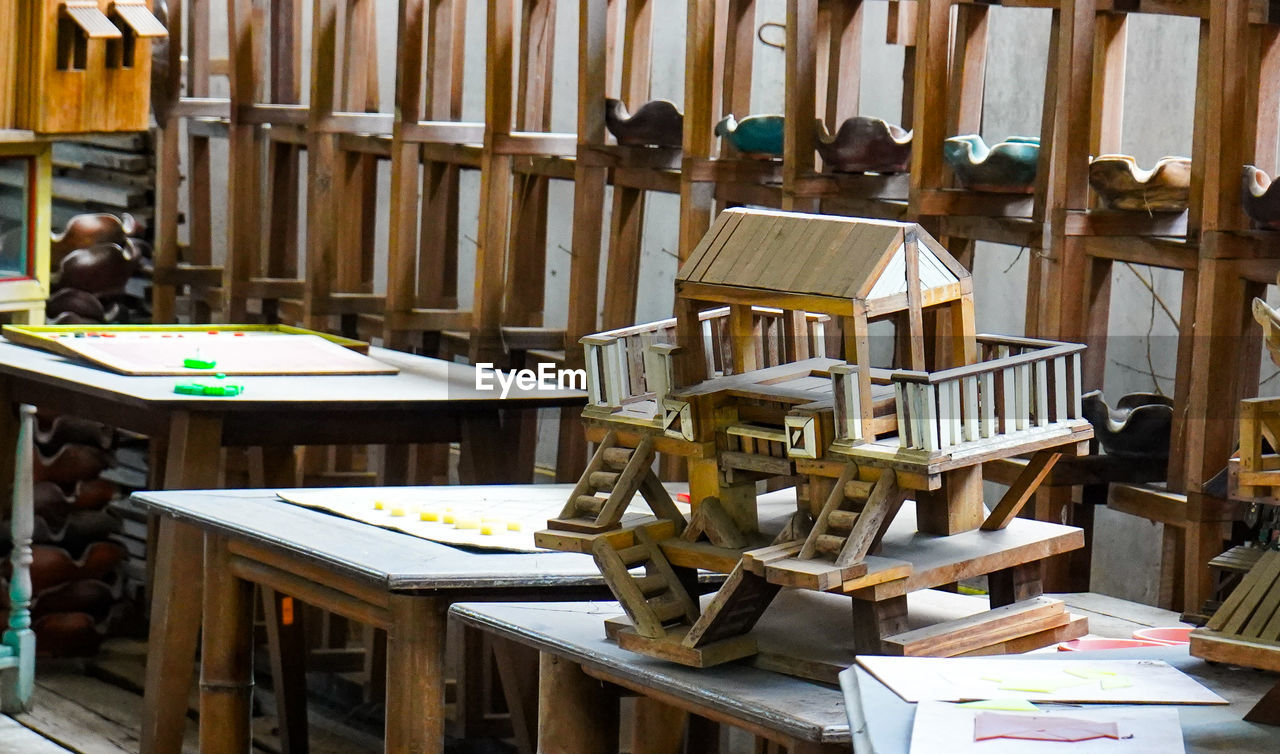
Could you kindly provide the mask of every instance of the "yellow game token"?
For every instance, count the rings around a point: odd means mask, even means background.
[[[515,521],[511,521],[507,523],[507,529],[510,531],[520,531],[521,527],[520,523]]]
[[[394,517],[399,516],[405,516],[405,509],[402,507],[396,507],[391,509],[390,515]]]
[[[474,519],[459,519],[456,524],[456,529],[476,529],[480,528],[480,524],[478,520]]]
[[[381,501],[374,501],[374,510],[384,510],[384,503]]]
[[[419,516],[421,521],[434,522],[439,521],[439,514],[434,511],[422,511]]]
[[[480,531],[482,535],[493,535],[493,528],[488,525],[482,525]]]
[[[446,524],[454,524],[454,517],[452,513],[446,512],[442,518],[442,522]]]

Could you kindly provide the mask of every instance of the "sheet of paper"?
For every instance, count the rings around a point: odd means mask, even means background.
[[[445,544],[517,552],[536,552],[542,550],[534,544],[534,533],[546,528],[548,519],[558,517],[565,502],[566,488],[549,489],[539,485],[496,485],[417,488],[333,488],[277,491],[277,496],[286,502],[322,510],[359,521]],[[622,523],[636,523],[653,514],[638,494]],[[673,498],[686,487],[668,487]],[[676,503],[688,517],[688,504]]]
[[[905,700],[911,702],[926,700],[963,701],[999,698],[1021,698],[1033,701],[1128,704],[1227,704],[1225,700],[1182,672],[1162,661],[1142,660],[1027,660],[1014,657],[994,658],[932,658],[860,656],[858,662]]]
[[[974,740],[977,716],[993,713],[959,704],[927,700],[917,704],[911,740],[911,754],[1035,754],[1147,754],[1153,752],[1164,754],[1182,754],[1185,750],[1177,709],[1127,706],[1054,709],[1023,713],[1003,712],[993,714],[1026,716],[1028,720],[1059,716],[1074,720],[1115,724],[1119,739],[1097,738],[1080,741],[1048,741],[1001,738]]]

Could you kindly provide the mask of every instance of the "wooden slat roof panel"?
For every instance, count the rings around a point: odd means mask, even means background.
[[[724,211],[677,275],[677,281],[743,288],[750,288],[846,300],[865,298],[910,232],[949,269],[964,271],[930,235],[912,223],[738,208]]]

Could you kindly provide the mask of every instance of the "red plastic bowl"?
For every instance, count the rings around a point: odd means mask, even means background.
[[[1190,627],[1153,627],[1134,631],[1132,635],[1134,639],[1145,641],[1156,642],[1169,645],[1189,644],[1189,633],[1194,629]]]
[[[1060,643],[1058,647],[1058,651],[1086,651],[1120,649],[1128,649],[1167,646],[1169,644],[1153,641],[1146,641],[1138,639],[1108,638],[1099,638],[1087,637]]]

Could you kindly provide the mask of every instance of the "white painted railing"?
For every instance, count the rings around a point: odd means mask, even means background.
[[[932,452],[966,443],[1035,430],[1057,422],[1082,418],[1080,371],[1080,356],[1084,345],[1032,339],[979,336],[978,341],[984,360],[976,364],[931,373],[901,370],[891,372],[888,377],[895,390],[898,440],[901,447]],[[842,440],[867,441],[875,439],[861,421],[861,400],[858,388],[859,365],[843,365],[832,369],[837,437]]]
[[[676,349],[676,320],[674,318],[585,336],[579,341],[584,347],[590,405],[613,409],[638,401],[655,400],[659,403],[673,387],[673,356]],[[709,377],[733,373],[728,326],[729,307],[721,307],[700,313],[703,338],[703,351]],[[757,355],[761,368],[785,363],[783,310],[761,307],[752,307],[756,328],[760,333]],[[806,318],[807,351],[813,356],[825,356],[825,315],[808,314]]]
[[[1080,370],[1083,345],[1015,338],[980,338],[986,361],[933,373],[898,371],[891,376],[896,392],[899,442],[901,447],[929,451],[942,450],[965,443],[1044,428],[1055,422],[1082,419]]]

